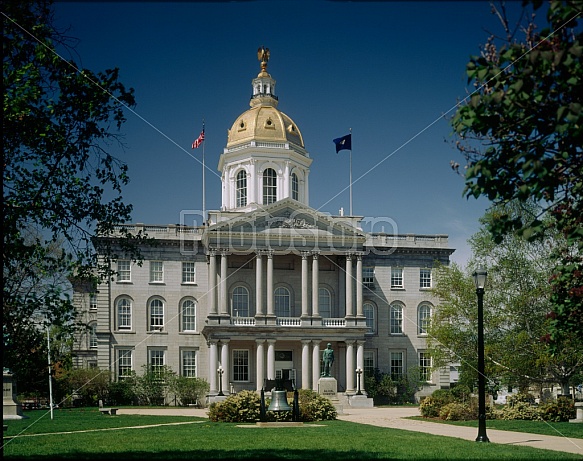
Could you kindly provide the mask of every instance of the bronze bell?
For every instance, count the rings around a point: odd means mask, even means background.
[[[286,390],[273,390],[270,404],[268,408],[269,411],[292,411],[292,409],[289,405],[287,401],[286,394]]]

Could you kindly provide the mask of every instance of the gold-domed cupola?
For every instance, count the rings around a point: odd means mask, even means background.
[[[250,102],[251,108],[237,117],[228,133],[227,145],[220,158],[218,168],[222,173],[223,195],[222,210],[245,211],[289,197],[308,206],[308,181],[309,167],[312,161],[304,146],[304,141],[300,130],[295,122],[287,115],[278,109],[278,99],[275,93],[275,81],[267,71],[267,66],[270,56],[269,48],[260,47],[257,54],[261,69],[257,77],[252,80],[252,96]]]

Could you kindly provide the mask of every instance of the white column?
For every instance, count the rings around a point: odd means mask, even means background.
[[[257,345],[256,356],[256,382],[257,391],[260,391],[262,389],[264,381],[264,364],[265,360],[264,355],[264,340],[256,340]]]
[[[355,373],[354,358],[354,341],[346,341],[346,393],[354,393],[355,389],[354,380]]]
[[[210,340],[209,343],[209,384],[210,388],[209,391],[210,395],[218,393],[217,384],[217,370],[218,366],[217,359],[218,355],[217,346],[217,340]]]
[[[267,340],[268,345],[267,356],[267,379],[272,380],[276,379],[275,378],[275,340],[271,339]]]
[[[216,255],[215,250],[209,250],[209,285],[208,289],[209,305],[209,313],[217,315],[216,289],[217,281]]]
[[[356,313],[357,317],[364,317],[363,310],[363,287],[362,280],[363,282],[362,275],[362,255],[358,253],[357,257],[356,274]]]
[[[289,161],[285,162],[285,163],[283,175],[283,179],[282,184],[283,182],[282,193],[280,199],[286,198],[287,197],[291,197],[290,184],[290,163]]]
[[[319,317],[319,295],[318,291],[319,287],[319,270],[318,253],[313,253],[312,270],[312,317]]]
[[[354,317],[353,302],[353,282],[352,259],[352,255],[347,253],[346,258],[346,317]]]
[[[264,315],[265,313],[263,307],[263,291],[262,284],[263,286],[262,273],[262,254],[258,251],[256,255],[256,315]]]
[[[224,315],[228,315],[228,311],[227,280],[227,256],[226,252],[221,252],[221,266],[220,270],[221,274],[220,287],[220,314]]]
[[[230,364],[229,357],[229,340],[221,340],[222,347],[221,348],[221,365],[223,368],[222,383],[222,387],[223,393],[227,394],[230,392],[229,377]]]
[[[267,255],[267,284],[266,288],[267,308],[267,316],[274,316],[274,302],[273,279],[273,254],[270,250]]]
[[[313,341],[312,364],[312,390],[318,391],[318,381],[320,377],[321,372],[320,365],[320,350],[319,341]]]
[[[302,306],[301,317],[305,318],[309,317],[309,290],[308,265],[308,261],[309,253],[305,252],[302,252],[301,257],[301,284],[302,296],[301,300]]]
[[[364,371],[364,347],[365,341],[357,341],[356,368],[359,368]],[[364,373],[363,373],[359,375],[360,384],[360,388],[361,392],[365,392],[364,383]]]
[[[307,340],[302,340],[302,380],[301,389],[310,389],[310,352],[309,350],[311,341]]]

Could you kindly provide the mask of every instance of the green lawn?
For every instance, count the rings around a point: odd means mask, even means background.
[[[454,438],[376,427],[341,421],[318,422],[316,427],[257,428],[253,425],[244,428],[230,423],[212,423],[206,419],[186,417],[126,415],[104,416],[95,409],[55,410],[55,419],[51,420],[47,411],[27,411],[28,420],[4,421],[8,426],[3,445],[4,458],[12,460],[106,460],[110,461],[135,460],[219,460],[234,459],[257,460],[309,460],[328,461],[387,459],[459,460],[463,459],[564,460],[581,459],[577,455],[553,451],[539,450],[527,447],[477,443]],[[158,424],[185,423],[170,425]]]
[[[573,438],[579,438],[583,439],[583,424],[575,424],[567,422],[558,422],[560,423],[541,421],[507,420],[487,420],[486,425],[487,429],[492,429],[546,435]],[[477,427],[477,421],[446,421],[439,419],[429,419],[422,417],[410,417],[410,419],[462,426],[473,427]]]

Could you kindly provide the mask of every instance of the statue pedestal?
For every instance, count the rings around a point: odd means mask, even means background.
[[[337,395],[337,380],[332,377],[321,377],[318,381],[318,393],[323,396],[331,400],[332,403],[336,409],[338,414],[343,414],[343,406],[341,405]]]
[[[4,369],[3,374],[3,420],[23,419],[27,417],[22,415],[22,408],[21,404],[17,402],[16,393],[16,387],[14,382],[12,373]]]

